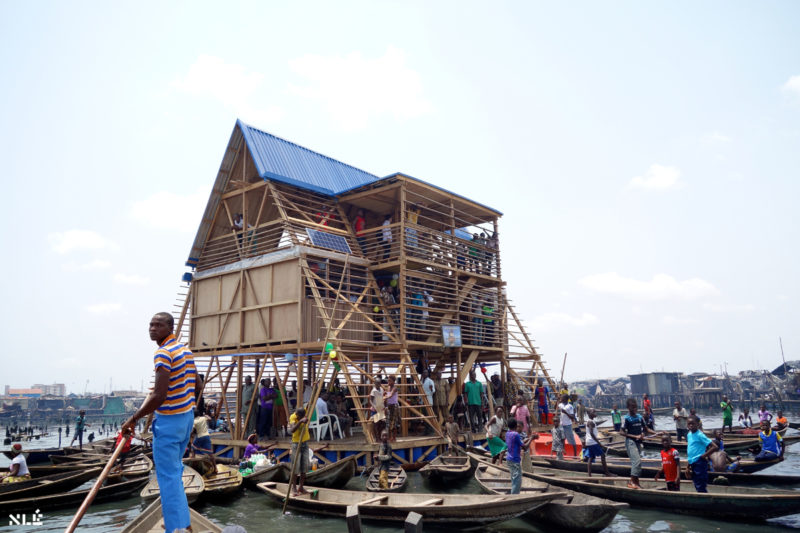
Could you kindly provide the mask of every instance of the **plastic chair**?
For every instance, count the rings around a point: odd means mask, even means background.
[[[328,430],[332,432],[331,427],[330,421],[325,421],[321,422],[317,418],[316,408],[312,413],[312,415],[308,426],[309,430],[314,430],[316,435],[316,440],[319,441],[321,435],[327,434]]]
[[[323,415],[322,419],[327,419],[327,423],[330,427],[331,439],[335,438],[333,431],[334,427],[338,432],[339,438],[344,438],[341,427],[339,421],[338,416],[331,414]]]

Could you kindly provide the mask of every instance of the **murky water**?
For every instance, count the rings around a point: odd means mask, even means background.
[[[244,490],[239,497],[221,505],[200,505],[197,510],[221,525],[238,524],[253,532],[278,529],[284,533],[304,532],[327,533],[347,531],[343,519],[323,518],[299,514],[282,515],[280,507],[262,494]],[[620,512],[606,532],[617,533],[642,532],[694,532],[701,533],[715,531],[750,533],[774,532],[784,529],[800,529],[800,515],[789,516],[755,525],[716,521],[658,511],[630,509]],[[138,497],[126,500],[92,507],[82,521],[78,531],[103,532],[118,531],[144,508]],[[43,515],[41,526],[9,525],[8,516],[0,517],[0,532],[49,532],[64,531],[75,511],[55,511]],[[787,448],[786,461],[761,472],[800,475],[800,442]],[[509,533],[526,532],[547,532],[533,524],[518,519],[494,526],[489,531]],[[410,473],[407,492],[429,492],[418,473]],[[471,481],[465,485],[451,489],[447,492],[481,493],[476,482]],[[54,446],[58,443],[57,435],[25,445],[32,448]],[[720,427],[721,416],[701,413],[705,427]],[[397,528],[365,523],[364,530],[368,532],[397,531]],[[670,417],[656,417],[657,429],[673,429],[674,425]],[[363,489],[363,480],[356,477],[348,485],[347,489],[358,490]],[[800,421],[800,413],[793,416],[787,415],[790,420]],[[5,457],[0,457],[0,466],[8,466]]]

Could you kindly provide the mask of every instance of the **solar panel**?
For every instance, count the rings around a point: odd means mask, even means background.
[[[344,237],[308,228],[305,229],[313,245],[337,251],[348,254],[352,254],[352,252],[347,241]]]

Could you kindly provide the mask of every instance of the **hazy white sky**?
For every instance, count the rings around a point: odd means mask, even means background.
[[[16,386],[65,381],[72,393],[142,386],[150,379],[153,346],[145,329],[152,313],[171,308],[200,217],[236,118],[380,176],[401,171],[500,209],[503,269],[510,295],[555,372],[568,351],[566,378],[572,380],[654,370],[715,371],[778,366],[782,336],[787,359],[800,359],[797,202],[800,197],[800,4],[793,2],[272,2],[16,2],[0,1],[0,152],[5,200],[2,212],[3,382]]]

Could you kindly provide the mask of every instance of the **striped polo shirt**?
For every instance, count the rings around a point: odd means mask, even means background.
[[[182,344],[177,341],[174,335],[169,335],[154,353],[154,365],[157,372],[161,367],[170,372],[167,397],[160,407],[155,412],[161,415],[175,415],[193,411],[195,402],[194,390],[196,375],[196,369],[191,351]]]

